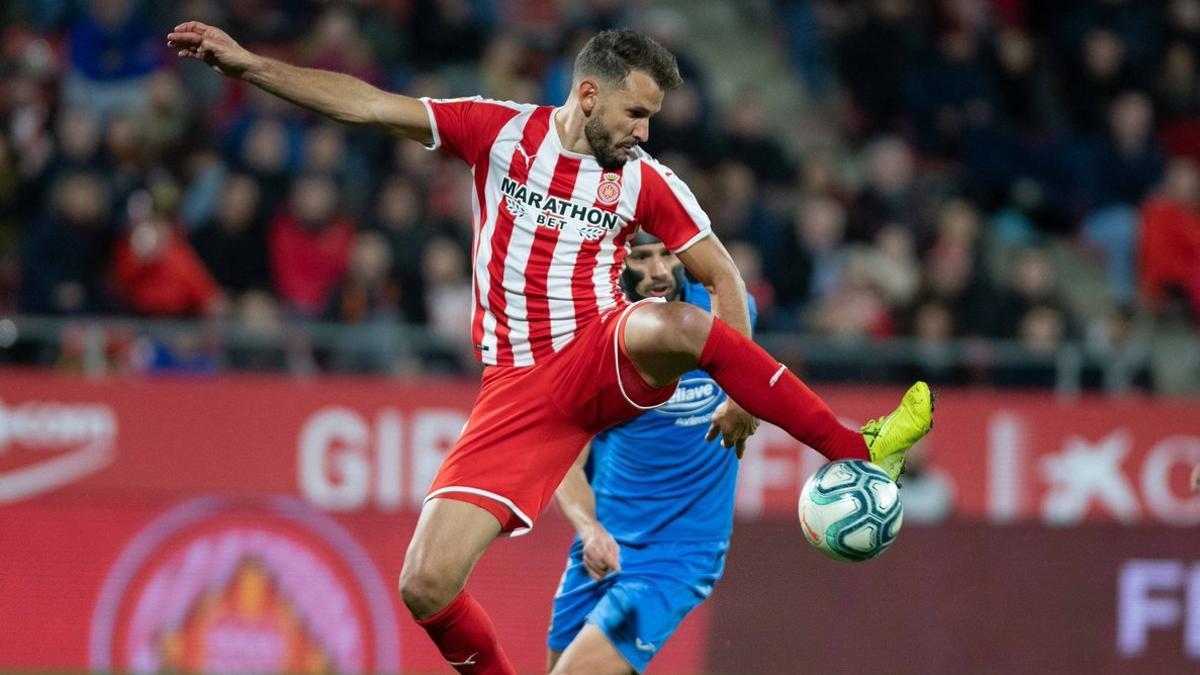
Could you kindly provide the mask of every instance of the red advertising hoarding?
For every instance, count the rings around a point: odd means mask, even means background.
[[[0,372],[0,668],[446,672],[447,668],[400,606],[394,585],[418,506],[443,454],[460,432],[476,390],[474,382],[348,379],[306,381],[259,377],[204,380],[81,380],[40,373]],[[1200,460],[1200,404],[1145,400],[1061,402],[1047,395],[941,392],[936,430],[926,445],[919,478],[904,488],[907,530],[886,557],[860,566],[835,565],[806,547],[794,526],[795,503],[803,480],[822,460],[775,429],[764,425],[743,462],[738,495],[739,522],[725,581],[655,660],[656,672],[852,672],[907,658],[913,672],[961,672],[981,663],[990,672],[1180,671],[1200,666],[1200,564],[1189,527],[1200,523],[1200,499],[1186,494],[1186,472]],[[542,670],[549,603],[566,555],[570,528],[551,512],[528,537],[501,541],[487,554],[470,589],[491,612],[507,650],[524,673]],[[823,391],[849,422],[890,410],[899,392],[872,388]],[[875,637],[871,649],[845,641],[850,628],[883,620],[901,627]]]

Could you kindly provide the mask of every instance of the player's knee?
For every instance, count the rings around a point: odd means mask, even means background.
[[[415,618],[422,619],[434,615],[453,600],[459,589],[453,580],[448,580],[423,566],[406,564],[402,570],[399,581],[399,589],[403,602]]]
[[[687,303],[662,303],[654,305],[661,327],[659,338],[663,346],[672,353],[699,356],[707,340],[712,324],[712,314]]]

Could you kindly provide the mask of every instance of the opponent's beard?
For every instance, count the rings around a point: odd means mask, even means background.
[[[620,286],[622,290],[631,301],[638,301],[647,297],[637,290],[645,278],[644,274],[626,265],[622,271],[620,279]],[[667,301],[675,301],[680,299],[686,279],[686,273],[683,265],[677,265],[672,270],[672,288],[668,294],[664,296]]]
[[[622,168],[627,160],[627,151],[623,148],[619,147],[612,143],[608,130],[600,123],[601,111],[597,112],[586,124],[584,128],[586,138],[599,165],[606,170],[616,170]]]

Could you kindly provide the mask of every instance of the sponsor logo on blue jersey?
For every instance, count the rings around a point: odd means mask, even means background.
[[[712,379],[703,376],[692,379],[685,379],[680,382],[671,398],[663,405],[655,409],[654,413],[670,417],[677,418],[674,423],[678,426],[691,426],[703,423],[709,423],[717,405],[724,400],[724,393]]]

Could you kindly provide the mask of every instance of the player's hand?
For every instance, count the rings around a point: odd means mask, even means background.
[[[745,442],[756,430],[760,422],[731,399],[728,399],[715,410],[712,419],[712,423],[706,435],[706,440],[711,441],[720,435],[722,439],[722,445],[726,448],[735,448],[737,456],[740,460],[745,453]]]
[[[601,526],[597,524],[582,534],[581,539],[583,543],[583,562],[589,576],[595,580],[600,580],[610,572],[620,572],[619,553],[619,547],[614,538]]]
[[[1200,465],[1196,465],[1192,470],[1190,483],[1192,492],[1195,493],[1200,493]]]
[[[167,37],[169,47],[175,49],[178,57],[202,60],[218,72],[229,77],[239,78],[254,65],[258,57],[242,47],[221,29],[195,21],[190,21],[178,25]]]

